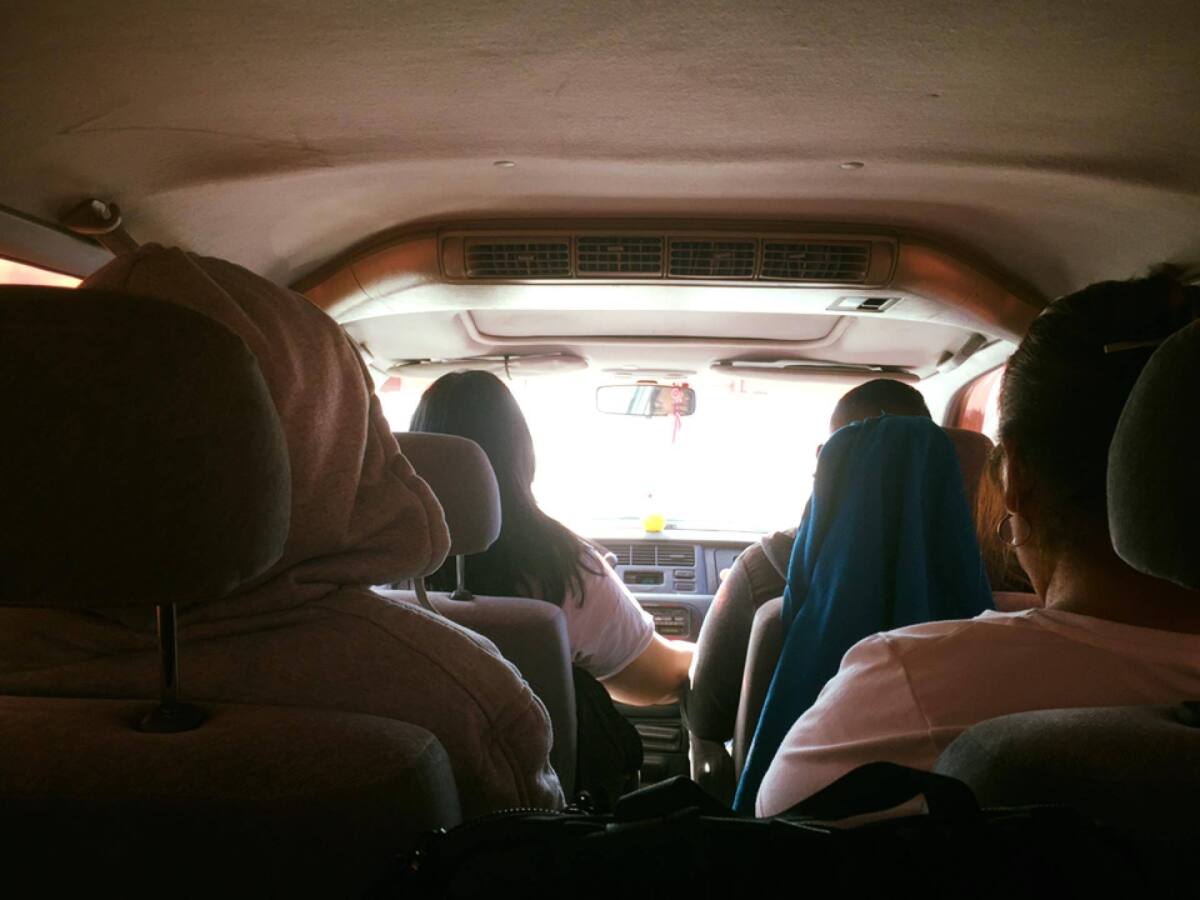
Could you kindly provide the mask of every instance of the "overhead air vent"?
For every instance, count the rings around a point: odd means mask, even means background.
[[[677,566],[694,568],[696,560],[694,545],[664,544],[658,544],[657,549],[658,564],[662,566]]]
[[[481,279],[518,278],[564,278],[570,276],[570,247],[568,239],[529,240],[519,241],[468,240],[466,244],[466,273],[468,277]]]
[[[645,236],[589,236],[576,237],[576,271],[581,276],[596,277],[643,276],[660,276],[663,270],[663,242],[661,237]]]
[[[832,311],[870,313],[881,313],[898,303],[899,297],[840,297],[828,308]]]
[[[669,255],[669,273],[670,277],[721,279],[727,278],[748,279],[753,277],[756,258],[756,242],[752,240],[734,241],[671,239]]]
[[[763,260],[760,279],[813,282],[865,282],[870,266],[871,246],[869,242],[818,242],[774,241],[766,240],[763,245]]]

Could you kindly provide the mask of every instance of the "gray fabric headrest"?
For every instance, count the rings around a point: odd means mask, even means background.
[[[0,287],[0,399],[5,437],[0,443],[0,507],[5,521],[0,538],[0,605],[71,608],[129,607],[208,600],[227,595],[265,571],[280,557],[289,528],[290,480],[287,452],[278,416],[255,359],[239,337],[209,318],[166,302],[102,291],[23,287]]]
[[[493,468],[484,450],[476,442],[457,436],[431,433],[397,432],[396,437],[401,450],[419,476],[427,482],[443,509],[451,543],[450,555],[469,555],[486,551],[499,536],[501,525],[501,506],[498,486]]]
[[[1196,546],[1195,514],[1200,507],[1200,481],[1195,474],[1195,462],[1200,451],[1200,415],[1196,414],[1200,395],[1200,321],[1177,332],[1152,355],[1128,398],[1110,446],[1107,481],[1108,517],[1113,546],[1121,558],[1138,571],[1190,588],[1200,589],[1200,558]]]

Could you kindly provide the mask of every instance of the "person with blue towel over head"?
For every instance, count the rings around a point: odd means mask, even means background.
[[[760,784],[787,731],[814,702],[850,647],[872,634],[919,623],[969,618],[995,608],[953,445],[942,429],[924,417],[887,415],[858,422],[837,431],[821,450],[812,498],[792,548],[782,612],[786,636],[735,797],[735,810],[753,815]]]

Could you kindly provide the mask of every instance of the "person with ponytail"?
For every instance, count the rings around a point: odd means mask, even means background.
[[[986,612],[972,619],[926,623],[875,635],[855,644],[809,710],[792,725],[763,779],[756,803],[757,815],[780,814],[862,763],[883,760],[930,770],[947,745],[972,724],[1002,715],[1040,709],[1173,703],[1200,696],[1200,593],[1133,570],[1113,550],[1107,515],[1107,456],[1119,418],[1138,378],[1157,345],[1200,315],[1200,288],[1184,285],[1172,271],[1137,280],[1099,283],[1052,302],[1031,327],[1007,366],[1000,403],[1000,465],[1004,511],[996,531],[1012,548],[1044,606],[1015,613]]]

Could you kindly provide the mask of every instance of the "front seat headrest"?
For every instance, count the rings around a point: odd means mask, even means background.
[[[254,356],[238,336],[208,317],[166,302],[113,292],[34,287],[0,287],[0,381],[5,437],[0,443],[0,503],[6,523],[0,541],[0,606],[95,608],[180,604],[223,597],[267,570],[281,556],[290,520],[290,470],[279,418]]]
[[[501,530],[501,509],[499,489],[493,468],[485,452],[476,442],[459,436],[417,432],[396,432],[395,436],[402,452],[419,476],[427,483],[443,509],[451,543],[449,554],[453,556],[483,553],[495,542]]]
[[[1200,440],[1200,419],[1196,409],[1200,391],[1200,322],[1195,322],[1174,334],[1155,351],[1143,370],[1126,403],[1110,446],[1107,477],[1108,520],[1114,549],[1125,562],[1141,572],[1193,589],[1200,589],[1200,556],[1196,552],[1195,517],[1200,505],[1200,482],[1194,471]]]
[[[975,510],[980,486],[994,444],[987,436],[979,432],[951,427],[942,427],[944,431],[950,439],[956,453],[962,472],[969,510]]]

